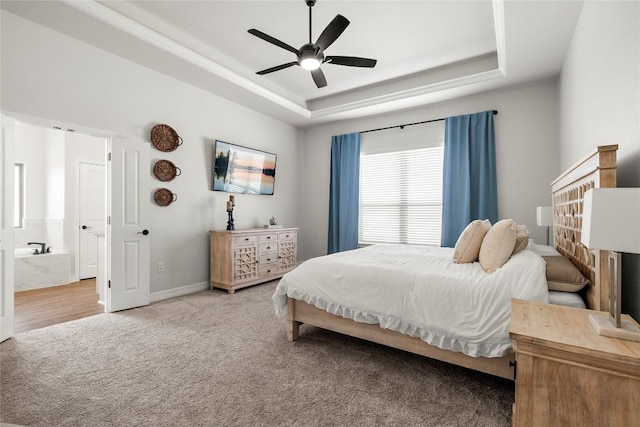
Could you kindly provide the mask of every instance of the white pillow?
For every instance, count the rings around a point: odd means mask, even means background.
[[[569,307],[573,307],[585,309],[586,306],[583,300],[578,293],[562,292],[549,290],[549,295],[550,303],[556,305],[560,305]]]

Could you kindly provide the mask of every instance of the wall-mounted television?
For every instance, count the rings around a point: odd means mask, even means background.
[[[274,195],[274,190],[277,155],[270,153],[217,140],[215,140],[215,153],[213,169],[213,190],[236,193],[253,194]]]

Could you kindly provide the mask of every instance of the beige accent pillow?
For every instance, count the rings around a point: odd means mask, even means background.
[[[486,235],[482,242],[479,255],[480,266],[488,273],[491,273],[504,265],[510,258],[514,249],[516,241],[516,222],[511,219],[506,219],[500,221],[493,225]]]
[[[529,241],[528,234],[524,233],[522,233],[518,231],[516,234],[516,238],[515,245],[513,249],[512,255],[517,253],[521,251],[526,248],[527,248]]]
[[[486,220],[475,220],[468,224],[457,240],[455,247],[453,258],[455,263],[471,263],[477,261],[483,239],[491,227],[491,224],[489,220],[485,219]]]
[[[546,263],[546,271],[548,288],[549,290],[565,292],[578,292],[590,282],[571,261],[569,258],[562,256],[542,256]]]

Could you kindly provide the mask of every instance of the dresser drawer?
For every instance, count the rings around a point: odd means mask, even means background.
[[[295,232],[282,232],[278,234],[278,241],[285,241],[296,240],[297,236],[297,233]]]
[[[276,263],[278,262],[278,258],[277,253],[270,253],[265,255],[261,255],[259,258],[259,263],[260,265],[264,265],[272,263]]]
[[[236,245],[255,244],[258,242],[258,236],[256,235],[248,235],[246,236],[238,236],[234,238],[234,242]]]
[[[275,275],[278,273],[278,265],[276,264],[268,264],[270,265],[259,266],[258,271],[259,276],[262,277],[267,277]]]
[[[278,237],[278,235],[274,233],[275,234],[261,234],[259,237],[259,242],[262,243],[273,242],[277,241]]]
[[[278,246],[277,242],[272,242],[274,243],[261,243],[259,246],[259,254],[261,255],[266,254],[277,253]]]

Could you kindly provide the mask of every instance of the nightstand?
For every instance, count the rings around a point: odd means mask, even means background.
[[[594,311],[513,299],[511,307],[510,335],[516,357],[516,388],[513,421],[513,426],[632,426],[640,423],[640,343],[597,335],[588,318]]]

